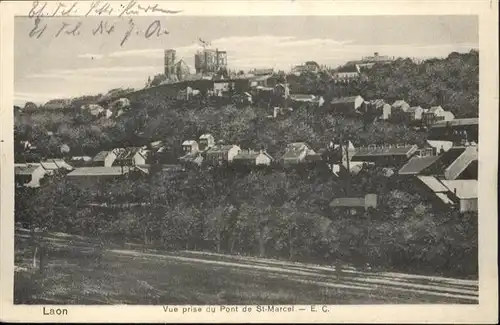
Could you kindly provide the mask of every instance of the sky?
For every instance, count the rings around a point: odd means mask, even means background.
[[[22,105],[29,100],[40,104],[52,99],[102,93],[114,88],[122,87],[143,88],[148,78],[163,72],[163,50],[171,48],[177,50],[177,59],[183,59],[194,71],[194,53],[201,48],[199,38],[211,42],[211,47],[227,51],[229,69],[246,70],[254,68],[272,68],[285,70],[310,60],[333,67],[378,52],[382,55],[424,58],[447,56],[451,51],[466,52],[479,47],[478,32],[477,16],[266,16],[221,17],[212,16],[194,17],[190,16],[134,17],[132,21],[127,17],[61,17],[43,18],[37,25],[33,18],[16,16],[14,35],[14,104]],[[44,33],[31,33],[35,26]],[[112,26],[113,30],[108,34],[105,30]],[[121,44],[130,29],[130,36]],[[69,33],[80,23],[74,34]]]

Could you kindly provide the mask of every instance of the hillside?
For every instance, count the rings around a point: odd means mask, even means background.
[[[399,59],[390,64],[376,64],[372,69],[364,70],[362,80],[345,86],[339,85],[332,94],[338,95],[343,94],[356,95],[360,94],[366,99],[383,99],[390,103],[402,98],[413,106],[419,105],[424,108],[440,105],[445,109],[454,113],[456,118],[478,117],[479,91],[479,52],[473,49],[468,53],[462,54],[454,52],[443,59],[429,59],[417,64],[409,59]]]

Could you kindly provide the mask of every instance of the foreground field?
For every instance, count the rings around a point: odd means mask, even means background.
[[[18,304],[238,304],[374,304],[395,303],[404,304],[427,303],[478,303],[478,281],[382,272],[374,272],[346,267],[341,277],[337,278],[333,267],[209,253],[188,251],[170,252],[132,248],[128,249],[110,246],[102,249],[100,265],[95,262],[95,246],[89,239],[61,234],[51,234],[46,238],[51,247],[44,274],[29,271],[30,261],[29,233],[18,230],[16,234],[16,266],[24,271],[16,272],[14,301]]]

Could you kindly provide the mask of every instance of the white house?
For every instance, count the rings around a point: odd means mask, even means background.
[[[255,166],[270,165],[273,159],[266,151],[262,150],[258,151],[248,150],[243,150],[236,155],[233,160],[235,163],[239,163],[250,166]]]
[[[206,161],[210,164],[214,165],[218,165],[224,163],[228,163],[232,162],[234,158],[241,150],[240,146],[234,145],[224,145],[220,144],[222,145],[217,145],[210,148],[206,153]]]

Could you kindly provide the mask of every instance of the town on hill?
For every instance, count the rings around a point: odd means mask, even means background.
[[[90,253],[96,269],[105,268],[110,259],[105,247],[115,249],[114,267],[120,254],[136,254],[119,250],[136,246],[162,254],[168,251],[172,260],[180,251],[210,256],[210,264],[236,256],[334,266],[336,270],[386,271],[476,280],[478,275],[478,80],[479,52],[451,53],[446,58],[421,60],[378,54],[350,61],[335,68],[313,61],[299,62],[287,72],[265,67],[242,71],[228,69],[228,52],[203,46],[194,56],[195,72],[171,49],[164,50],[164,70],[148,78],[143,89],[121,88],[102,94],[51,100],[41,106],[28,101],[24,107],[15,106],[15,217],[17,230],[26,234],[18,240],[18,264],[53,276],[50,262],[62,258],[53,233],[63,233],[96,241]],[[20,303],[38,301],[44,295],[18,289],[16,298]],[[210,303],[248,301],[228,295],[233,298],[209,298]],[[169,303],[184,303],[183,299],[171,294]],[[19,274],[20,283],[27,283],[29,276]]]

